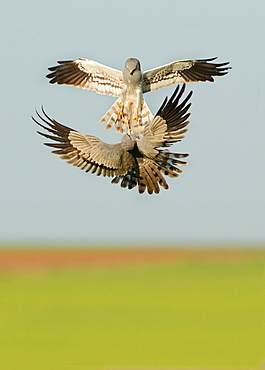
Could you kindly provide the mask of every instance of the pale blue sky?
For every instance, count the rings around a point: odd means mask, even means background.
[[[160,243],[265,243],[265,178],[264,169],[265,149],[264,100],[265,96],[264,73],[265,1],[257,1],[168,1],[85,0],[73,1],[15,0],[2,2],[0,6],[1,26],[1,154],[0,158],[1,178],[0,244],[15,242],[82,242],[99,244],[103,242]],[[118,142],[121,136],[112,131],[105,131],[98,121],[115,99],[73,87],[51,85],[45,77],[48,67],[55,65],[57,60],[88,58],[118,69],[123,69],[125,60],[130,57],[139,58],[143,71],[175,60],[215,57],[221,62],[230,61],[233,68],[228,75],[210,83],[188,84],[187,91],[193,90],[191,122],[188,133],[182,143],[173,147],[175,151],[190,153],[189,164],[178,179],[169,179],[170,190],[162,189],[159,195],[139,195],[136,189],[129,191],[110,184],[110,179],[88,174],[65,163],[43,146],[43,138],[36,134],[36,126],[29,117],[43,104],[48,114],[63,123],[84,133],[95,135],[107,142]],[[173,87],[146,94],[147,104],[155,114],[165,96],[173,93]]]

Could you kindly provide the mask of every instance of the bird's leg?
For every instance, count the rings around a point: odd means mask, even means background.
[[[140,114],[139,110],[139,106],[138,102],[137,102],[134,108],[134,110],[133,114],[134,118],[133,118],[136,123],[138,123],[139,119],[139,112]]]
[[[122,105],[120,106],[119,119],[123,119],[124,117],[124,105]]]
[[[127,131],[130,135],[130,129],[131,131],[130,125],[130,121],[128,117],[127,118],[126,116],[125,121],[127,127]]]
[[[134,120],[137,124],[141,120],[142,110],[142,100],[140,95],[138,93],[137,99],[136,97],[136,102],[134,112]]]

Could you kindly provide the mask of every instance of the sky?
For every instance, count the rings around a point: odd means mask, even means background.
[[[14,0],[1,2],[1,135],[0,158],[1,177],[0,208],[0,245],[16,243],[31,243],[36,246],[42,243],[84,243],[88,245],[118,244],[151,245],[206,245],[265,245],[265,198],[264,149],[265,129],[263,108],[265,95],[264,68],[265,0],[239,1],[193,0],[186,2],[175,0],[157,1],[153,0],[73,1]],[[123,71],[126,59],[133,57],[140,59],[143,71],[177,60],[216,57],[219,63],[229,61],[232,68],[226,76],[217,78],[214,83],[189,83],[186,92],[193,90],[190,124],[185,139],[171,147],[173,151],[190,153],[188,164],[179,178],[168,180],[170,190],[161,189],[160,195],[138,194],[137,187],[130,191],[111,184],[109,178],[98,177],[67,164],[43,145],[44,138],[36,134],[37,126],[30,118],[43,105],[47,113],[60,122],[85,134],[95,135],[106,142],[113,143],[120,141],[121,136],[113,130],[106,131],[98,122],[116,98],[69,86],[50,85],[45,77],[49,68],[59,60],[87,58]],[[173,93],[175,86],[146,94],[145,98],[152,112],[156,112],[165,97]]]

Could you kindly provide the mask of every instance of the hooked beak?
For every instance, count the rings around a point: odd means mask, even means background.
[[[129,70],[129,73],[132,75],[134,71],[133,70]]]

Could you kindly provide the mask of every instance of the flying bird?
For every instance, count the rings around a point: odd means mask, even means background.
[[[141,73],[140,61],[134,58],[129,58],[125,64],[125,69],[123,72],[106,66],[94,61],[87,59],[82,59],[67,61],[58,61],[58,65],[48,68],[51,72],[46,77],[50,79],[49,83],[56,84],[54,83],[70,85],[89,90],[93,90],[98,93],[114,96],[118,98],[101,119],[100,123],[106,122],[106,129],[110,128],[114,125],[117,132],[124,134],[127,131],[134,134],[140,134],[143,126],[146,122],[151,122],[153,116],[145,101],[143,94],[152,91],[175,84],[182,83],[202,81],[214,82],[214,76],[221,76],[227,74],[230,67],[226,67],[229,62],[217,64],[213,62],[216,58],[196,60],[184,60],[176,61]]]
[[[187,131],[188,119],[190,115],[188,111],[191,105],[190,100],[192,92],[187,95],[185,99],[181,99],[185,89],[185,83],[180,90],[178,85],[171,98],[166,98],[157,113],[150,123],[144,125],[141,137],[128,133],[124,135],[119,143],[115,144],[109,144],[105,143],[95,136],[89,135],[85,135],[58,122],[48,116],[42,107],[42,115],[36,111],[39,121],[33,117],[32,118],[36,123],[44,129],[49,132],[49,134],[37,131],[41,135],[53,141],[52,143],[45,143],[45,145],[57,149],[52,151],[52,153],[59,155],[61,159],[88,172],[89,171],[98,175],[113,177],[112,183],[121,183],[121,187],[131,189],[138,185],[138,190],[140,194],[144,193],[146,189],[149,194],[160,192],[160,187],[167,189],[169,188],[164,176],[174,177],[178,177],[182,171],[177,167],[188,163],[180,159],[187,157],[188,154],[173,153],[165,148],[174,143],[181,141]]]

